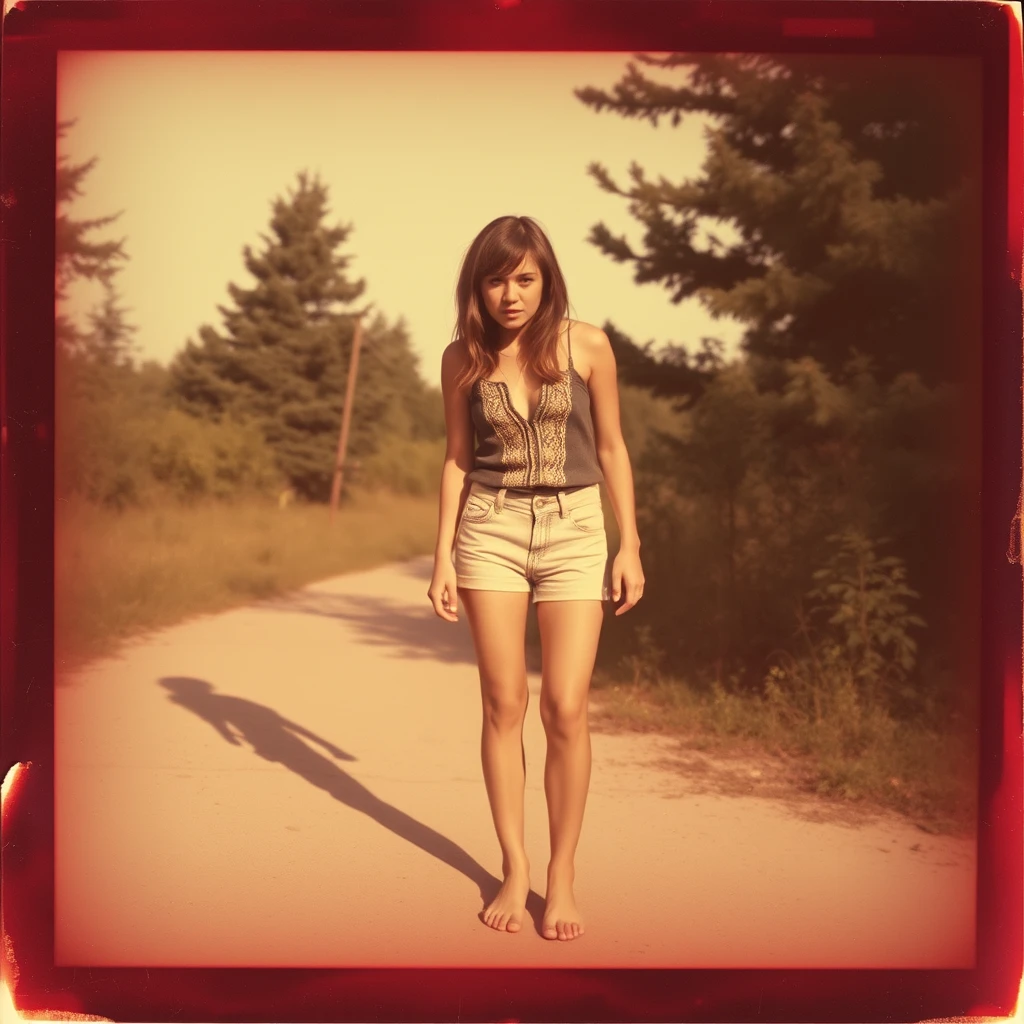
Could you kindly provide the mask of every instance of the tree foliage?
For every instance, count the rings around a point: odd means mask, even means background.
[[[311,499],[324,499],[329,492],[354,332],[354,316],[366,314],[348,449],[355,461],[372,454],[383,434],[433,437],[437,428],[431,397],[420,378],[404,323],[391,324],[356,304],[366,288],[363,280],[349,280],[350,255],[337,251],[351,236],[351,225],[326,225],[328,191],[320,181],[301,172],[295,192],[274,202],[269,235],[262,235],[263,249],[244,248],[245,267],[256,280],[250,288],[229,284],[232,305],[219,307],[225,323],[222,332],[204,324],[197,342],[190,340],[171,366],[172,391],[182,408],[198,417],[219,421],[228,418],[257,422],[282,471],[297,492]]]
[[[106,362],[124,362],[131,359],[130,329],[124,320],[124,310],[119,306],[116,276],[127,256],[124,246],[125,240],[96,239],[94,233],[118,220],[120,213],[98,218],[74,218],[71,213],[74,199],[83,195],[84,181],[98,162],[96,156],[82,163],[73,163],[65,153],[60,152],[56,171],[55,266],[56,297],[58,306],[67,300],[69,288],[73,282],[82,280],[97,281],[103,285],[105,298],[102,307],[90,316],[92,330],[85,330],[59,309],[56,319],[57,346],[65,353],[96,357]],[[58,139],[63,138],[74,121],[58,123]]]
[[[675,54],[661,58],[638,56],[611,91],[583,87],[576,95],[594,110],[677,125],[688,113],[708,116],[707,155],[699,178],[680,182],[651,178],[635,162],[629,169],[630,185],[623,188],[599,162],[589,169],[601,188],[624,198],[644,231],[639,247],[598,223],[590,238],[610,258],[633,265],[636,283],[661,283],[675,303],[695,296],[716,316],[730,316],[746,324],[744,346],[770,380],[780,361],[810,356],[836,376],[858,352],[869,357],[883,380],[910,370],[932,383],[947,375],[963,320],[950,314],[971,249],[965,240],[977,199],[977,173],[964,121],[934,72],[889,61],[858,63],[804,57]],[[675,77],[669,83],[644,72],[646,68]]]

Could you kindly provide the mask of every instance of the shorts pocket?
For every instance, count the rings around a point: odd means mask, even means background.
[[[472,523],[484,523],[489,521],[495,513],[495,499],[478,494],[471,494],[467,500],[462,515],[462,521]]]
[[[578,506],[569,510],[568,517],[575,528],[584,533],[593,534],[602,532],[605,527],[603,508],[599,501]]]

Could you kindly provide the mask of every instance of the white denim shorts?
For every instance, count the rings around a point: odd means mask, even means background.
[[[532,601],[561,600],[610,600],[610,563],[599,484],[547,494],[496,488],[473,481],[457,529],[453,553],[459,589],[532,593]]]

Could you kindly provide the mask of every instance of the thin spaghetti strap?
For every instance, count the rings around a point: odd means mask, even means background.
[[[567,337],[568,359],[568,368],[571,373],[573,366],[571,347],[571,321],[567,321]]]

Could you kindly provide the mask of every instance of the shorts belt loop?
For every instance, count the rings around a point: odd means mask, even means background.
[[[559,512],[560,518],[565,518],[567,514],[566,497],[564,491],[559,490],[557,493],[557,497],[559,508]]]
[[[504,500],[507,490],[508,489],[503,487],[499,491],[495,501],[495,510],[499,515],[503,509]]]

